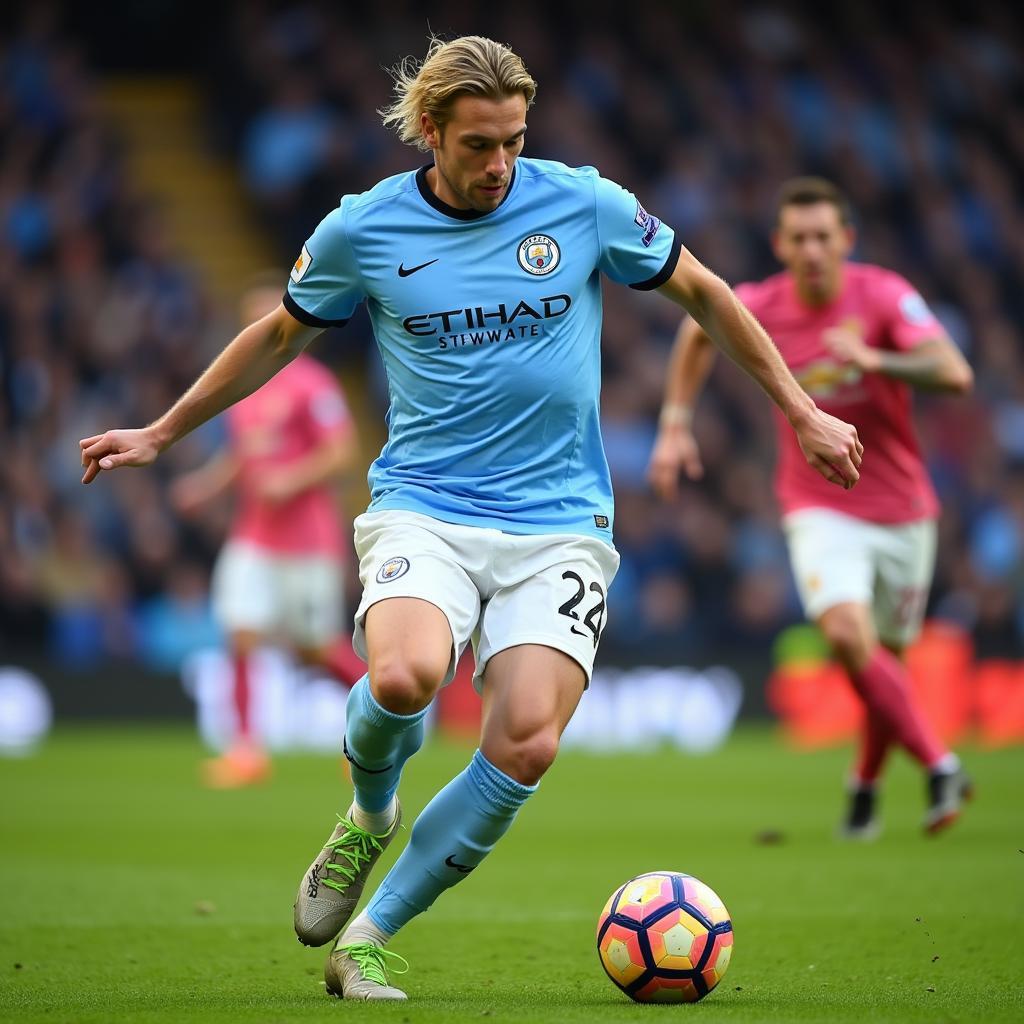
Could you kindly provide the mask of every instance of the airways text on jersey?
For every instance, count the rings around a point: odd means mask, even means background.
[[[406,333],[418,337],[436,337],[438,348],[442,350],[470,345],[480,345],[514,340],[518,338],[539,337],[544,328],[544,321],[556,319],[566,314],[572,306],[572,298],[567,294],[557,294],[532,300],[520,299],[514,302],[502,302],[491,308],[481,305],[416,314],[405,318],[402,323]]]

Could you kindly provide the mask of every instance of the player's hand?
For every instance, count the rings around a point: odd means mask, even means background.
[[[266,472],[257,482],[255,486],[260,498],[271,504],[283,504],[296,495],[297,490],[291,474],[284,470]]]
[[[113,430],[79,440],[83,469],[82,484],[89,484],[102,471],[125,467],[139,467],[151,464],[162,450],[151,428]]]
[[[208,490],[196,476],[190,473],[176,479],[169,485],[168,495],[172,508],[181,515],[188,516],[205,504],[209,497]]]
[[[827,480],[846,489],[852,488],[859,478],[859,470],[863,454],[863,448],[855,427],[816,408],[809,417],[794,426],[799,444],[809,464]]]
[[[866,344],[862,337],[857,331],[846,326],[836,326],[822,332],[822,342],[832,355],[841,362],[855,366],[863,372],[877,372],[879,365],[879,354],[877,350]]]
[[[682,469],[690,480],[701,480],[704,472],[697,443],[690,428],[680,425],[661,427],[647,469],[647,478],[655,493],[663,500],[671,500],[678,496],[678,472]]]

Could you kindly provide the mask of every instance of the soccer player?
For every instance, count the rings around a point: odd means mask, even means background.
[[[204,780],[214,788],[235,788],[264,780],[269,775],[269,760],[253,730],[251,693],[252,659],[255,649],[274,640],[285,642],[303,665],[326,666],[344,616],[343,563],[344,539],[334,484],[353,467],[358,455],[357,438],[342,389],[333,375],[312,357],[303,353],[252,395],[230,408],[226,414],[229,445],[203,466],[173,482],[171,498],[178,511],[187,515],[233,487],[238,499],[229,538],[220,554],[213,575],[214,613],[229,637],[236,732],[228,751],[204,764]],[[239,308],[245,325],[270,314],[280,303],[280,279],[276,273],[257,277],[244,292]]]
[[[867,449],[857,489],[847,494],[832,492],[805,464],[784,423],[779,419],[776,487],[794,575],[806,615],[819,625],[836,658],[846,669],[866,713],[842,834],[850,838],[873,838],[878,832],[876,788],[890,746],[901,745],[927,772],[928,803],[923,827],[934,834],[955,821],[969,786],[955,755],[940,741],[914,699],[900,654],[919,632],[934,565],[938,503],[922,460],[911,419],[911,388],[963,393],[972,387],[972,371],[918,293],[903,277],[879,267],[847,261],[855,240],[848,201],[835,185],[820,178],[797,178],[782,187],[772,247],[785,270],[761,282],[741,285],[735,290],[772,337],[799,382],[817,404],[855,425]],[[675,496],[680,468],[693,480],[704,472],[691,427],[694,405],[715,357],[709,338],[698,321],[683,321],[670,360],[658,436],[649,467],[651,483],[663,498]]]
[[[767,335],[727,286],[684,249],[671,229],[646,212],[633,195],[591,169],[520,157],[536,86],[518,55],[490,39],[469,36],[432,44],[422,65],[406,60],[395,72],[397,98],[383,118],[404,140],[433,155],[429,165],[386,179],[361,195],[346,195],[303,245],[281,308],[241,332],[174,406],[148,428],[110,431],[81,441],[85,483],[118,466],[144,465],[203,420],[261,385],[325,327],[344,323],[365,300],[390,381],[389,438],[370,472],[372,504],[354,525],[364,593],[356,613],[354,641],[370,670],[351,692],[345,740],[355,791],[353,804],[301,880],[293,918],[300,941],[314,946],[336,940],[324,971],[329,991],[353,999],[404,999],[388,974],[401,960],[384,945],[405,924],[481,864],[554,760],[561,734],[587,686],[606,615],[606,593],[619,561],[612,544],[612,493],[599,430],[601,272],[619,283],[663,293],[683,306],[765,389],[793,425],[807,459],[828,479],[845,488],[856,483],[862,448],[852,427],[820,411],[792,377]],[[409,843],[361,913],[350,921],[370,870],[398,829],[401,815],[396,793],[403,766],[423,741],[423,715],[472,638],[483,706],[481,743],[467,768],[431,799],[412,829]]]

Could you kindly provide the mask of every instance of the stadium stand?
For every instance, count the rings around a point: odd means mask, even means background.
[[[430,4],[430,27],[439,33],[477,31],[507,40],[523,53],[540,85],[527,151],[572,163],[591,163],[637,192],[702,259],[734,283],[774,269],[766,243],[774,187],[788,175],[811,172],[831,176],[855,198],[860,232],[859,256],[896,268],[917,284],[976,368],[977,390],[969,400],[920,400],[918,422],[945,508],[931,615],[965,627],[981,655],[1018,656],[1024,645],[1024,350],[1017,325],[1024,321],[1024,88],[1021,29],[996,6],[965,13],[913,4],[887,11],[885,25],[864,5],[842,3],[800,18],[798,5],[711,4],[684,18],[666,5],[635,5],[594,23],[577,0],[543,9],[525,5],[469,19],[460,3]],[[100,424],[145,422],[169,403],[231,334],[230,312],[214,305],[198,264],[183,259],[172,243],[166,209],[143,190],[100,102],[102,69],[45,23],[30,22],[4,41],[0,91],[0,413],[7,449],[0,467],[0,637],[7,651],[46,648],[54,661],[80,667],[122,657],[166,669],[214,632],[207,605],[207,570],[225,524],[223,512],[201,528],[176,521],[167,504],[164,482],[217,443],[217,426],[199,432],[152,472],[125,475],[82,493],[75,441]],[[669,304],[613,287],[606,294],[604,431],[618,494],[617,541],[623,559],[602,656],[623,663],[698,663],[741,648],[763,662],[779,629],[800,619],[767,481],[772,457],[767,405],[728,367],[718,367],[697,421],[709,477],[670,508],[656,504],[643,482],[675,312]],[[427,5],[404,2],[346,15],[347,5],[235,5],[229,9],[213,56],[200,69],[208,104],[205,116],[221,155],[238,161],[238,181],[285,269],[312,228],[336,200],[420,159],[381,130],[376,112],[389,95],[383,64],[425,50]],[[357,319],[334,344],[349,358],[371,352],[368,324]]]

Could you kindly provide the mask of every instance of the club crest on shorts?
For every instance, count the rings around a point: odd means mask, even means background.
[[[406,574],[409,570],[410,564],[408,559],[402,556],[398,556],[389,559],[382,564],[376,576],[377,583],[387,583],[397,579]]]
[[[547,275],[556,269],[560,261],[560,248],[553,238],[544,234],[535,234],[527,237],[519,244],[517,254],[519,265],[529,274],[537,276]]]

